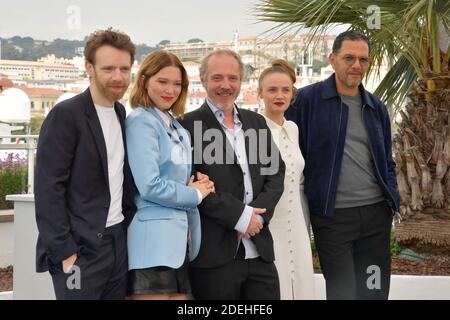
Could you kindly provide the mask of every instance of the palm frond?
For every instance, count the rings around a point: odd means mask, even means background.
[[[401,56],[394,64],[387,73],[382,80],[375,91],[374,94],[378,97],[394,112],[400,109],[407,93],[411,86],[417,81],[418,77],[414,67],[405,56]]]
[[[423,78],[425,73],[431,71],[440,72],[439,25],[442,24],[448,33],[450,26],[450,0],[327,0],[260,0],[256,6],[256,15],[259,20],[279,23],[269,31],[284,34],[290,32],[297,33],[309,27],[308,45],[315,42],[332,27],[338,25],[349,25],[353,29],[367,35],[371,41],[371,57],[372,65],[368,73],[379,75],[382,66],[386,61],[386,57],[392,57],[396,62],[381,83],[375,92],[380,96],[382,100],[391,105],[401,103],[412,83],[419,78]],[[381,28],[370,28],[367,23],[368,15],[367,8],[375,4],[380,13]]]

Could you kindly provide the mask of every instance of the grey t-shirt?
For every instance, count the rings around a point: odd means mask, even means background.
[[[362,113],[362,104],[360,95],[354,96],[349,96],[341,95],[342,102],[347,105],[349,109],[349,113],[342,164],[338,184],[335,208],[345,208],[362,206],[376,203],[384,199],[382,192],[375,175],[375,169],[369,147],[368,136],[363,122]]]

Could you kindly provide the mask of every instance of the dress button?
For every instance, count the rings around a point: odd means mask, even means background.
[[[97,236],[97,238],[101,239],[103,236],[103,234],[102,233],[98,233]]]

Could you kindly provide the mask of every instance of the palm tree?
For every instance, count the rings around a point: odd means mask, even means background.
[[[256,5],[256,15],[259,20],[275,22],[275,26],[269,31],[281,34],[300,31],[304,28],[310,28],[309,39],[310,44],[326,33],[337,25],[346,25],[350,29],[366,34],[371,42],[370,53],[372,64],[368,74],[380,74],[382,64],[387,61],[391,64],[391,68],[384,77],[374,93],[395,111],[399,112],[400,118],[394,140],[394,156],[397,163],[397,177],[401,199],[401,214],[404,222],[397,224],[395,234],[397,240],[405,242],[416,241],[441,246],[450,246],[450,86],[449,58],[450,54],[449,36],[450,32],[450,1],[446,0],[259,0]]]

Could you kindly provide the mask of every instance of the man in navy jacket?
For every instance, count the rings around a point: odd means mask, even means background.
[[[377,98],[363,88],[361,83],[369,64],[369,42],[366,36],[353,31],[346,31],[336,37],[329,59],[335,73],[326,80],[300,89],[292,105],[286,113],[286,119],[295,121],[299,127],[300,146],[306,162],[304,173],[305,177],[305,191],[309,204],[312,225],[321,265],[324,274],[328,299],[388,299],[390,276],[390,234],[393,215],[399,210],[399,197],[396,180],[395,163],[392,158],[390,120],[386,106]]]
[[[110,29],[95,31],[88,39],[85,47],[86,69],[90,79],[90,86],[86,91],[55,106],[47,116],[41,128],[37,150],[35,193],[36,221],[39,233],[36,251],[37,272],[49,271],[52,277],[56,298],[65,300],[94,299],[125,299],[128,266],[127,259],[126,228],[132,219],[136,208],[134,202],[135,188],[128,161],[124,124],[126,115],[124,107],[119,102],[128,87],[135,53],[135,47],[128,35]]]

